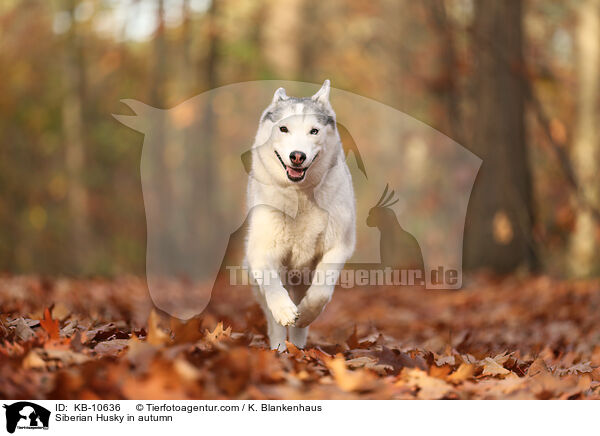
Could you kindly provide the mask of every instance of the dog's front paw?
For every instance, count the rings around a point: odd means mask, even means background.
[[[299,317],[295,324],[296,327],[306,327],[310,324],[320,315],[327,304],[331,299],[333,291],[331,288],[324,287],[312,286],[308,291],[306,296],[302,300],[298,306]]]
[[[309,326],[320,314],[322,311],[322,309],[318,309],[313,307],[309,307],[302,301],[298,307],[299,315],[297,320],[294,326],[301,328]]]
[[[297,307],[287,295],[275,295],[267,299],[267,304],[276,322],[284,326],[294,325],[299,315]]]

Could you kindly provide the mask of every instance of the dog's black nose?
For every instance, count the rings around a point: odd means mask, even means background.
[[[292,151],[289,156],[291,161],[293,165],[301,165],[306,159],[306,155],[304,152],[298,151]]]

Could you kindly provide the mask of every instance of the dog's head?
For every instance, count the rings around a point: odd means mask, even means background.
[[[340,142],[336,127],[335,114],[329,101],[330,83],[327,79],[319,91],[311,97],[298,98],[287,96],[286,91],[282,88],[277,89],[271,103],[263,113],[257,135],[256,145],[260,148],[261,159],[267,169],[278,181],[290,184],[300,184],[306,180],[311,172],[318,172],[317,167],[325,168],[319,162],[330,164],[334,150],[339,150]]]

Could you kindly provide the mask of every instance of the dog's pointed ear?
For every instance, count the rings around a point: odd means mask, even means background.
[[[312,99],[323,104],[327,103],[329,102],[330,88],[330,82],[327,78],[323,84],[319,91],[312,96]]]
[[[288,97],[284,88],[282,86],[275,91],[273,98],[272,103],[276,103],[280,101],[286,100],[289,98]]]

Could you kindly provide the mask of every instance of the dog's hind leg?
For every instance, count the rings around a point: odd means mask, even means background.
[[[289,337],[290,341],[297,347],[302,349],[306,346],[307,338],[309,327],[300,328],[300,327],[289,326]]]

